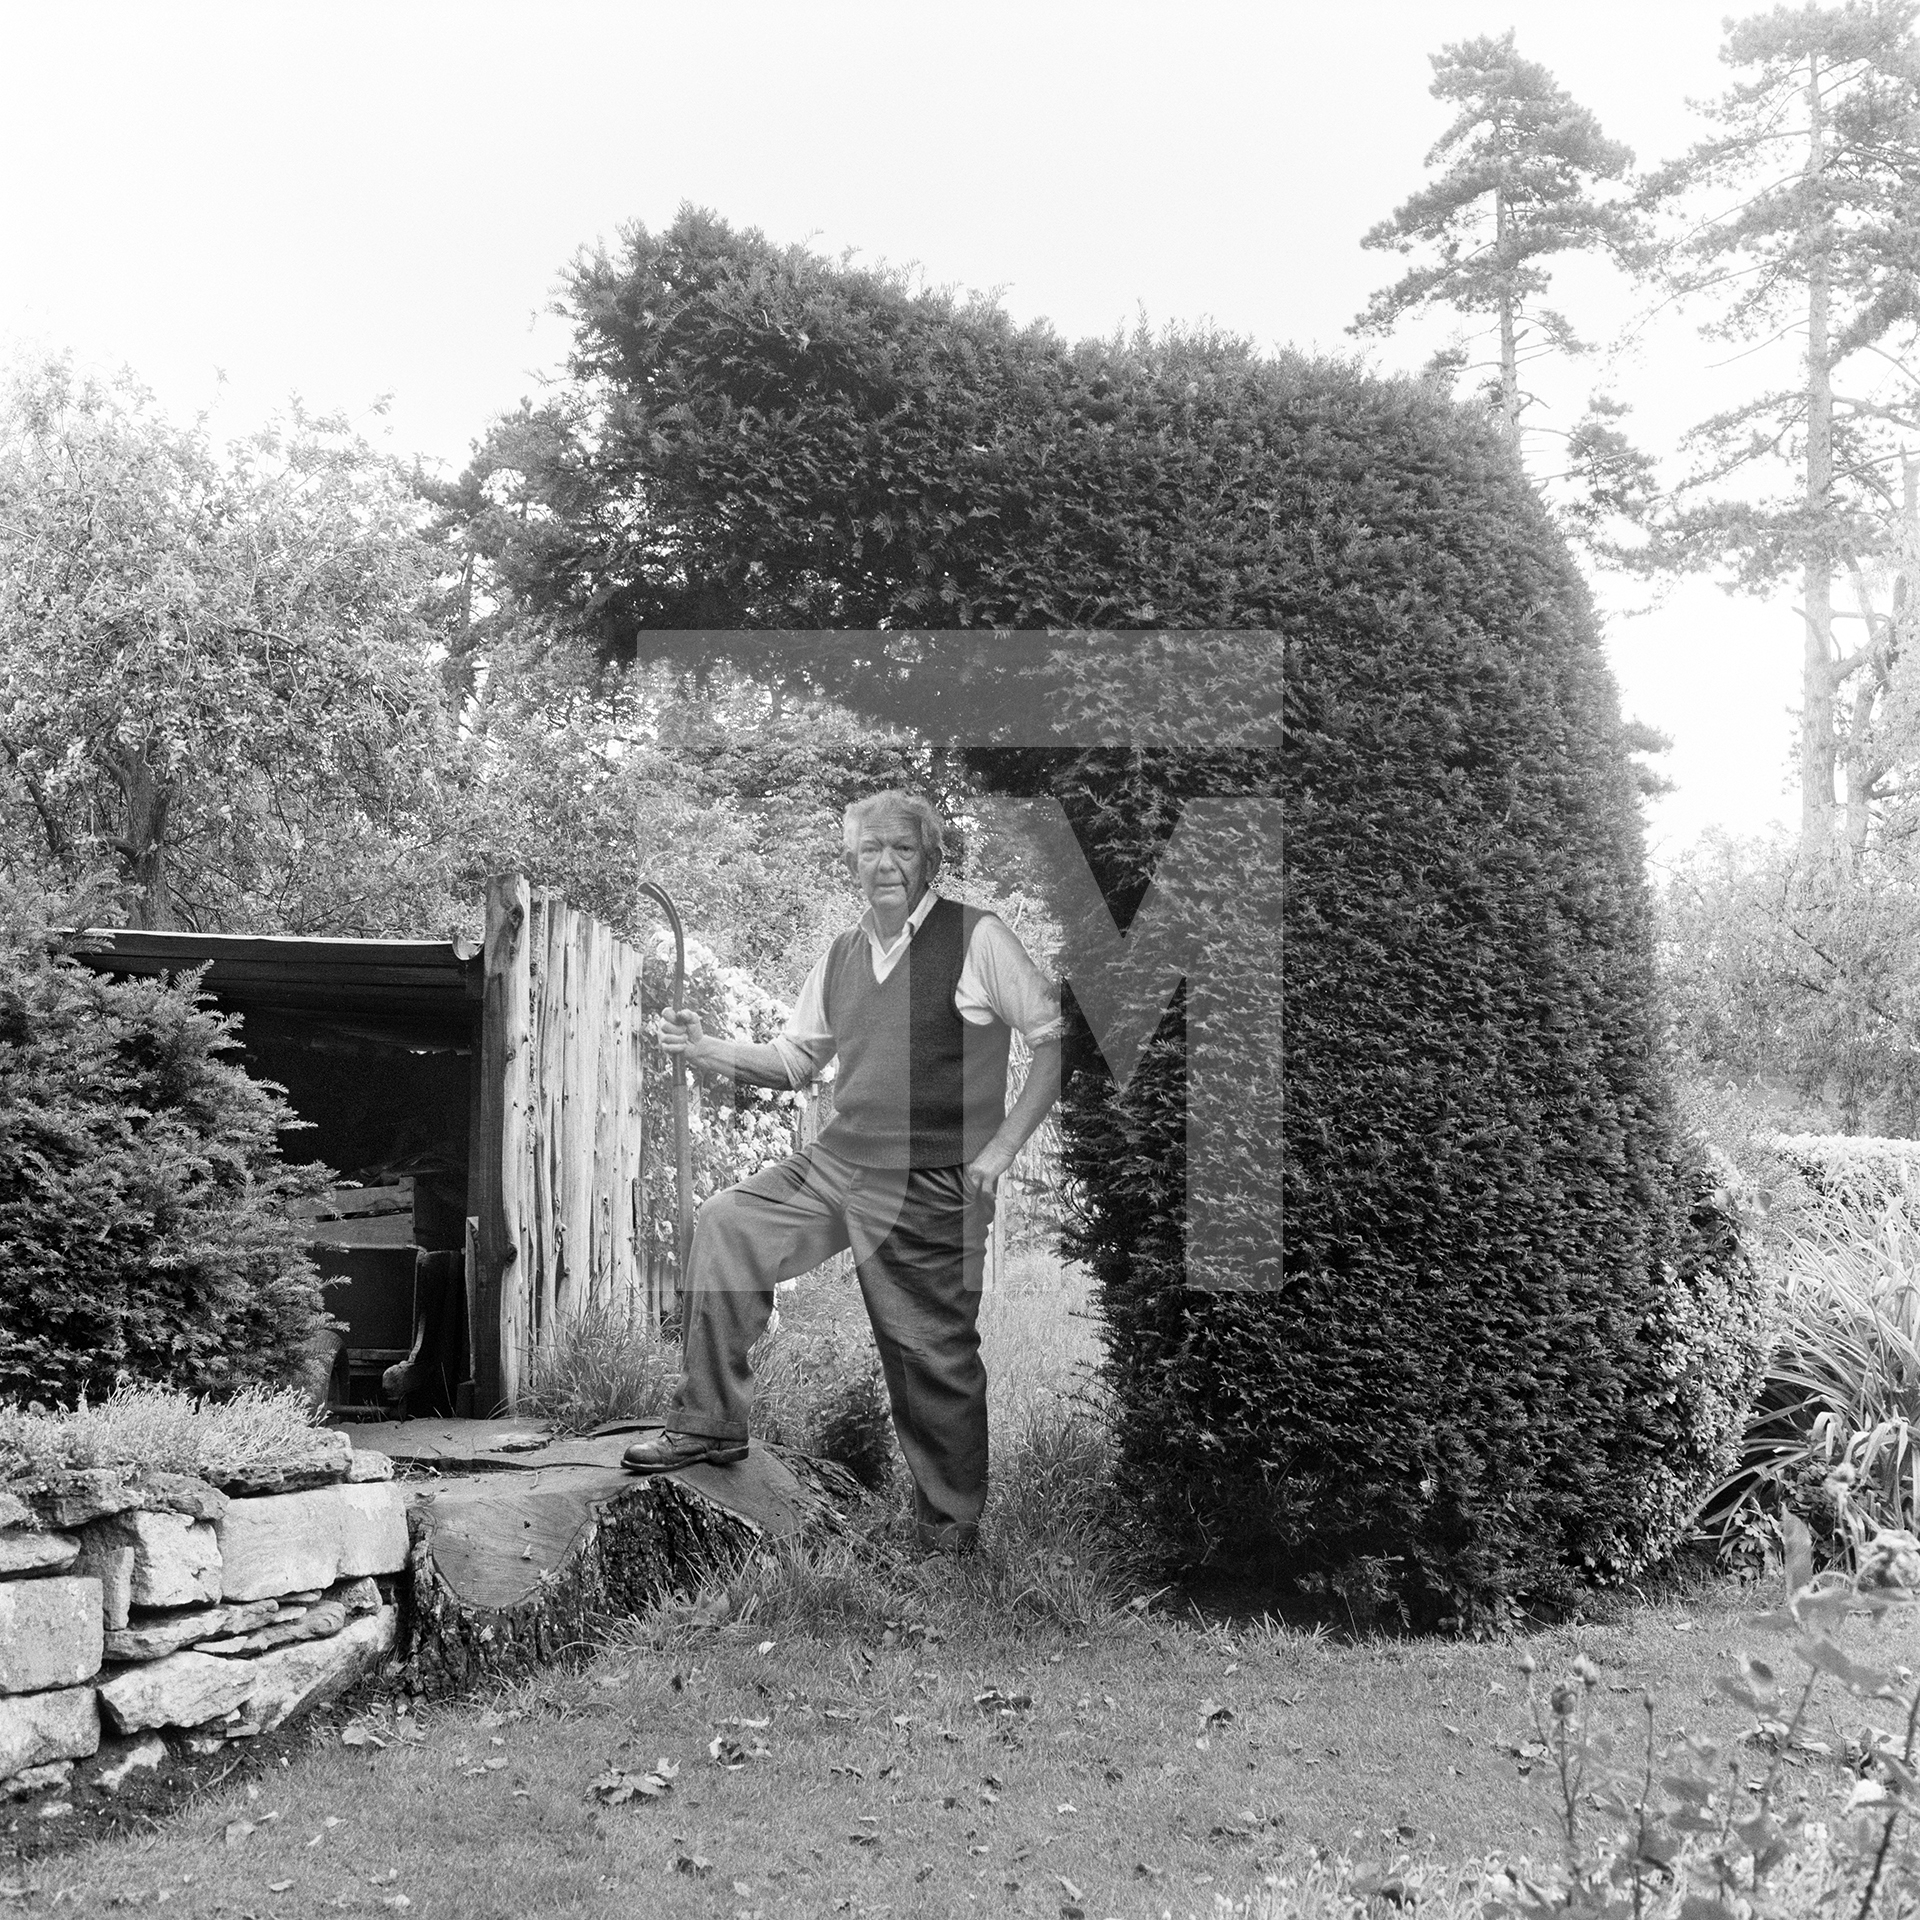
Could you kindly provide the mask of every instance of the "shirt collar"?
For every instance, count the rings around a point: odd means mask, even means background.
[[[911,937],[941,898],[930,887],[910,915],[900,935],[891,943],[884,943],[875,924],[871,907],[864,910],[859,924],[875,950],[883,957],[895,950],[901,942]]]

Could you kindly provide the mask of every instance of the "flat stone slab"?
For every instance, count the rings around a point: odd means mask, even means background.
[[[30,1769],[89,1756],[97,1750],[100,1739],[100,1724],[96,1692],[89,1686],[0,1698],[0,1780]]]
[[[633,1430],[556,1444],[561,1461],[532,1466],[533,1455],[519,1456],[514,1473],[478,1473],[466,1478],[411,1488],[417,1503],[431,1506],[430,1547],[435,1571],[464,1606],[491,1609],[513,1607],[527,1598],[545,1575],[559,1567],[592,1523],[597,1506],[646,1483],[619,1465]],[[667,1476],[692,1488],[709,1501],[777,1538],[797,1534],[820,1505],[786,1464],[755,1441],[746,1460],[730,1467],[698,1466]]]
[[[196,1727],[217,1723],[226,1737],[267,1732],[301,1710],[338,1695],[372,1672],[395,1644],[397,1608],[384,1607],[355,1619],[329,1638],[277,1649],[246,1660],[185,1651],[122,1672],[99,1688],[100,1702],[116,1728],[125,1734],[165,1726]]]
[[[69,1688],[91,1677],[100,1668],[103,1642],[101,1587],[93,1578],[57,1576],[0,1583],[0,1694],[17,1695]]]
[[[434,1466],[443,1471],[530,1470],[543,1466],[601,1464],[598,1455],[581,1455],[574,1440],[556,1436],[539,1424],[523,1420],[422,1419],[403,1422],[359,1424],[353,1431],[355,1450],[387,1456],[392,1462]]]
[[[108,1629],[103,1648],[107,1659],[119,1662],[154,1661],[208,1639],[251,1631],[279,1615],[283,1603],[272,1598],[252,1603],[190,1609],[142,1617],[121,1629]]]
[[[63,1572],[72,1567],[80,1553],[80,1542],[72,1535],[58,1532],[10,1531],[0,1533],[0,1577],[9,1579],[38,1574]]]
[[[394,1482],[342,1483],[316,1489],[233,1501],[218,1526],[224,1596],[242,1601],[331,1586],[338,1578],[397,1572],[404,1567],[409,1546],[405,1491]]]

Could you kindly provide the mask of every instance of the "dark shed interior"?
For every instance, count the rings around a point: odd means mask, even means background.
[[[305,1125],[282,1136],[288,1159],[324,1161],[339,1182],[314,1223],[313,1256],[328,1279],[327,1307],[347,1327],[332,1389],[340,1412],[460,1412],[470,1345],[464,1271],[470,1221],[480,1213],[473,1140],[478,1118],[483,961],[471,943],[216,935],[122,930],[111,934],[108,949],[76,956],[97,969],[123,975],[176,975],[204,967],[202,986],[222,1012],[240,1016],[241,1064],[252,1077],[278,1082]]]

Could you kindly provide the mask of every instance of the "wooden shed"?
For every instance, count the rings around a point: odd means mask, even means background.
[[[204,966],[203,987],[220,1010],[241,1016],[242,1063],[252,1075],[279,1082],[307,1126],[284,1139],[289,1158],[324,1160],[342,1179],[314,1219],[314,1247],[323,1272],[343,1281],[328,1297],[368,1378],[411,1356],[427,1411],[482,1415],[513,1408],[528,1355],[559,1326],[594,1305],[656,1323],[672,1301],[671,1255],[649,1236],[643,1181],[642,1085],[646,1068],[639,952],[591,917],[515,875],[488,886],[483,943],[117,931],[86,963],[122,975],[176,974]],[[439,1307],[426,1291],[429,1274],[454,1286]]]

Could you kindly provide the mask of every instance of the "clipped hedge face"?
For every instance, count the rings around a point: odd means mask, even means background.
[[[1193,799],[1278,798],[1285,846],[1241,847],[1187,883],[1217,917],[1279,903],[1271,961],[1173,1007],[1120,1098],[1083,1035],[1064,1110],[1065,1151],[1084,1203],[1071,1242],[1098,1272],[1128,1484],[1175,1553],[1267,1549],[1286,1573],[1352,1569],[1426,1618],[1641,1569],[1674,1545],[1691,1500],[1726,1463],[1752,1377],[1752,1276],[1697,1195],[1658,1053],[1641,837],[1626,743],[1585,591],[1525,480],[1486,427],[1431,389],[1205,337],[1077,346],[688,217],[575,276],[577,401],[504,429],[493,452],[543,514],[485,520],[504,576],[606,653],[647,655],[654,627],[1093,627],[1266,635],[1114,657],[1045,640],[977,660],[872,635],[800,650],[707,632],[697,644],[960,742],[993,738],[1012,674],[1032,715],[1068,710],[1086,738],[1135,738],[1151,718],[1166,749],[1086,756],[976,755],[994,783],[1058,795],[1123,926]],[[1185,1284],[1187,1039],[1244,1028],[1246,1124],[1206,1170],[1235,1246],[1284,1250],[1280,1289],[1218,1295]],[[1266,1045],[1282,997],[1285,1053]]]
[[[1062,782],[1112,903],[1123,904],[1158,867],[1168,790],[1268,792],[1281,798],[1286,840],[1263,884],[1282,903],[1273,969],[1284,987],[1284,1119],[1233,1181],[1248,1214],[1284,1228],[1284,1284],[1276,1294],[1200,1294],[1183,1285],[1184,1032],[1176,1015],[1120,1100],[1092,1074],[1072,1082],[1066,1136],[1088,1204],[1074,1243],[1100,1274],[1128,1464],[1162,1536],[1190,1555],[1262,1551],[1293,1573],[1367,1566],[1417,1617],[1466,1616],[1496,1597],[1633,1574],[1678,1543],[1695,1498],[1728,1461],[1758,1377],[1755,1282],[1678,1144],[1657,1032],[1639,819],[1615,701],[1583,591],[1531,495],[1484,433],[1434,397],[1326,371],[1277,397],[1268,422],[1270,529],[1260,546],[1284,747],[1247,765],[1197,755],[1184,771],[1083,763]],[[1232,676],[1193,701],[1225,715],[1246,709],[1259,690]],[[1229,1016],[1256,1033],[1270,976],[1245,983]],[[1248,1115],[1271,1113],[1257,1055],[1248,1063]],[[1252,886],[1243,851],[1219,876],[1228,889]]]
[[[325,1170],[287,1168],[277,1151],[276,1130],[293,1120],[290,1108],[216,1055],[229,1041],[229,1022],[197,1005],[194,985],[104,979],[28,945],[0,946],[0,1270],[5,1270],[6,1310],[0,1317],[0,1397],[67,1406],[131,1382],[218,1393],[251,1383],[280,1384],[298,1375],[305,1346],[325,1322],[316,1275],[285,1203],[324,1184]]]

